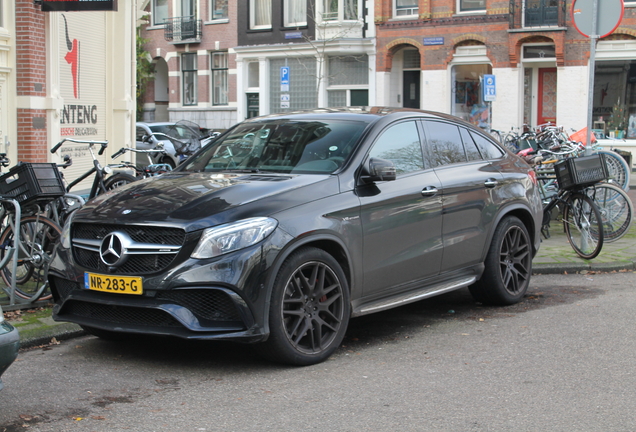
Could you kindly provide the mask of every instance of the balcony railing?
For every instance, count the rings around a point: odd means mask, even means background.
[[[563,0],[510,0],[510,18],[509,27],[512,29],[555,27],[566,27],[566,2]]]
[[[202,21],[197,19],[193,16],[188,16],[186,17],[176,17],[164,19],[164,36],[165,40],[176,44],[183,43],[195,43],[201,41],[202,29]]]

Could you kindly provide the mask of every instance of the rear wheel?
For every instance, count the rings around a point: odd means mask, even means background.
[[[336,260],[323,250],[311,247],[307,247],[294,252],[283,264],[276,278],[273,289],[269,315],[270,334],[267,341],[256,346],[260,353],[271,360],[294,365],[310,365],[324,361],[338,348],[344,337],[350,315],[349,289],[345,274]]]
[[[521,300],[526,293],[532,271],[532,248],[529,234],[526,227],[517,217],[510,216],[503,219],[496,228],[485,262],[485,268],[481,279],[469,288],[472,296],[478,301],[486,304],[503,305],[513,304]]]
[[[564,210],[563,221],[567,238],[575,252],[581,257],[585,259],[592,259],[599,255],[602,248],[604,239],[601,214],[591,198],[581,193],[577,193],[569,196]]]
[[[608,171],[610,181],[625,190],[629,190],[630,176],[631,170],[622,156],[615,152],[609,151],[599,151],[596,153],[605,155],[605,161]]]
[[[628,232],[632,222],[634,209],[630,198],[624,190],[614,185],[605,183],[600,183],[586,189],[586,194],[592,199],[599,209],[603,226],[604,242],[612,242],[621,238]]]
[[[107,191],[113,190],[114,189],[136,181],[137,178],[129,174],[123,173],[117,173],[105,179],[104,185]]]

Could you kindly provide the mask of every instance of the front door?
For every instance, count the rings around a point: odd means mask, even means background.
[[[420,71],[403,71],[403,107],[409,108],[413,108],[420,109]]]
[[[557,81],[557,72],[556,68],[544,68],[539,69],[538,86],[538,106],[537,123],[538,125],[545,124],[549,122],[555,124],[556,122],[556,113],[557,105],[556,101]]]

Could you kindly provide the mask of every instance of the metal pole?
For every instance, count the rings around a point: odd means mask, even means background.
[[[597,33],[598,9],[598,0],[593,0],[592,23],[592,30],[590,36],[590,47],[589,76],[588,99],[587,128],[587,133],[585,151],[585,155],[589,155],[592,154],[591,144],[592,128],[594,88],[595,66],[595,54],[596,42],[599,37]]]

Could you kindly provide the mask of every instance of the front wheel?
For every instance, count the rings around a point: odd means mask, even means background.
[[[602,217],[598,208],[588,196],[581,193],[575,193],[568,198],[564,211],[563,220],[565,232],[569,242],[574,250],[580,257],[588,260],[596,257],[600,252],[603,245],[604,237],[602,221]]]
[[[475,300],[485,304],[502,305],[508,305],[516,303],[522,299],[527,290],[532,272],[532,248],[529,234],[527,229],[520,219],[512,215],[503,219],[496,228],[485,262],[485,268],[481,279],[469,287],[470,292]]]
[[[338,348],[344,337],[350,315],[349,289],[346,277],[340,265],[333,257],[323,250],[311,247],[306,247],[294,252],[283,264],[274,282],[269,314],[270,335],[267,341],[256,346],[257,350],[269,360],[300,366],[316,364],[325,360]]]

